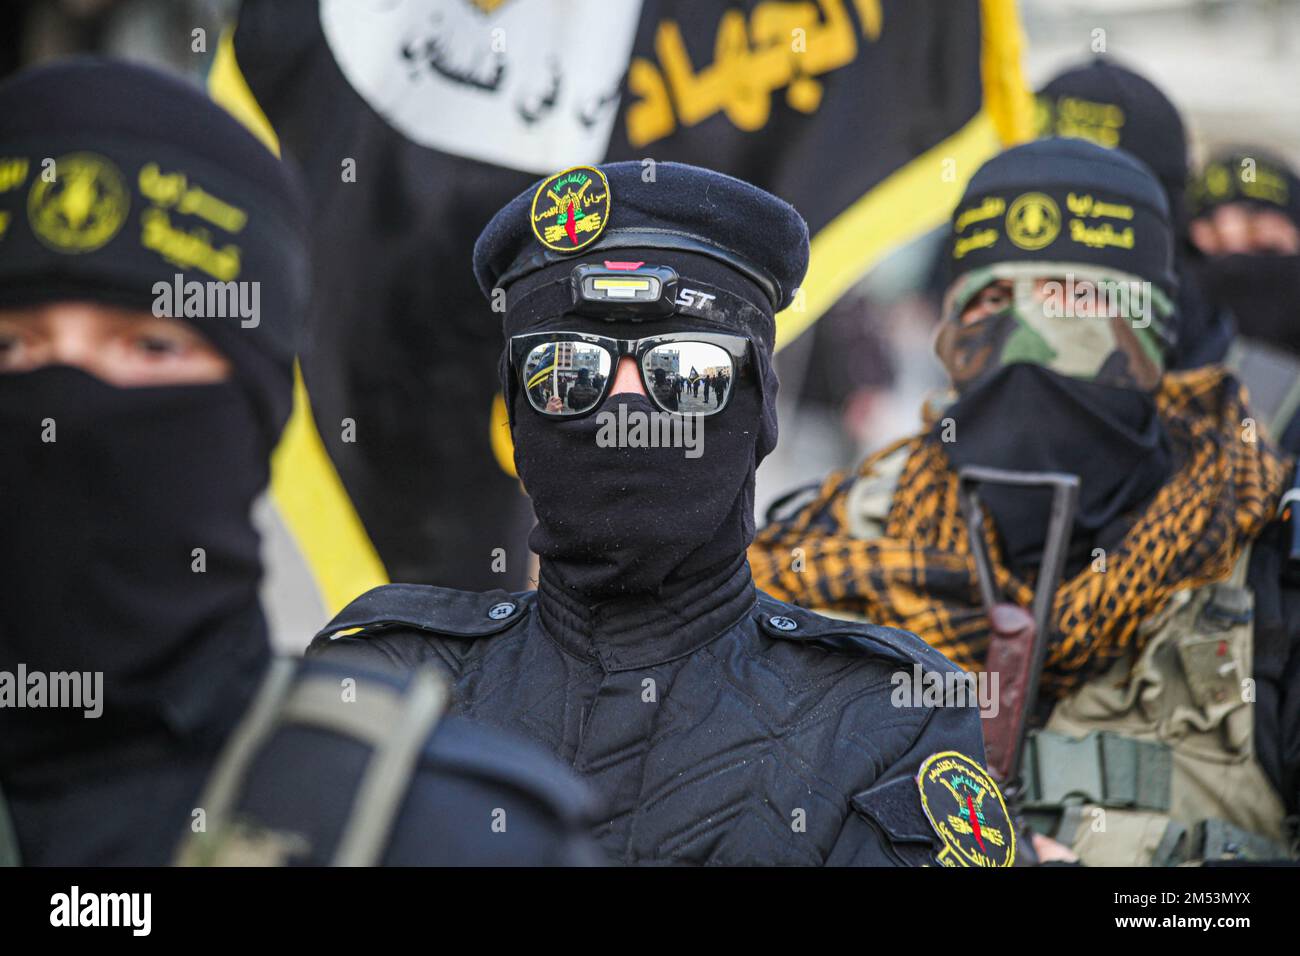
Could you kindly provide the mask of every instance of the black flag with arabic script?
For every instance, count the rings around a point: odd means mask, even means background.
[[[973,169],[1004,145],[1029,138],[1032,105],[1019,70],[1020,29],[1013,0],[825,0],[804,4],[771,2],[715,4],[676,0],[648,0],[634,46],[621,109],[607,159],[665,159],[710,166],[758,185],[791,202],[807,220],[813,240],[812,262],[802,295],[779,321],[778,345],[785,344],[810,325],[885,254],[947,219]]]
[[[494,211],[536,179],[567,166],[618,159],[675,160],[709,166],[769,188],[801,209],[814,236],[812,267],[802,295],[780,320],[782,343],[804,329],[885,253],[943,220],[973,169],[1002,142],[1028,134],[1029,108],[1018,68],[1019,32],[1013,0],[819,0],[806,3],[669,0],[243,0],[232,57],[285,152],[304,168],[314,209],[315,285],[310,344],[301,361],[315,419],[328,454],[391,579],[472,588],[522,586],[527,506],[518,489],[497,389],[500,322],[476,289],[469,266],[473,242]],[[316,567],[348,559],[326,547],[306,556]]]

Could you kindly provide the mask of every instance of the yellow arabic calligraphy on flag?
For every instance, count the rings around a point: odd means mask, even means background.
[[[742,177],[790,201],[808,220],[812,241],[809,271],[793,305],[777,317],[777,349],[796,339],[886,255],[945,222],[973,171],[998,150],[1031,137],[1034,105],[1020,68],[1022,34],[1014,0],[832,0],[738,3],[723,7],[680,0],[660,0],[656,23],[642,25],[629,69],[622,135],[611,142],[610,159],[635,158],[653,146],[656,158],[704,165]]]
[[[657,25],[654,46],[659,65],[645,57],[634,57],[629,69],[628,88],[638,99],[627,111],[628,138],[635,147],[645,146],[671,134],[678,126],[693,126],[722,111],[736,127],[749,132],[763,128],[770,116],[773,90],[786,89],[786,103],[803,114],[815,113],[822,100],[822,86],[817,77],[851,63],[859,53],[855,27],[842,0],[819,0],[819,4],[770,2],[757,4],[749,16],[735,8],[724,11],[717,27],[713,64],[696,71],[686,47],[679,22],[666,18]],[[879,39],[882,27],[880,0],[855,0],[864,36],[869,42]],[[823,18],[813,21],[819,7]]]

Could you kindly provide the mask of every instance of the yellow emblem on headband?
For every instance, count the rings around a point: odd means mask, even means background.
[[[1021,195],[1011,205],[1007,212],[1005,223],[1006,233],[1011,242],[1019,248],[1032,251],[1044,248],[1052,242],[1060,232],[1061,216],[1057,203],[1044,193],[1033,192]]]
[[[562,253],[576,252],[590,245],[600,236],[607,224],[610,210],[610,189],[605,175],[597,167],[577,166],[551,176],[540,184],[534,196],[530,215],[533,234],[547,249]]]
[[[921,766],[916,779],[925,815],[944,845],[937,858],[945,866],[978,867],[1010,867],[1015,858],[1015,833],[1002,793],[990,775],[974,760],[956,751],[932,754]]]
[[[100,248],[115,236],[125,221],[130,205],[130,196],[123,176],[110,160],[93,153],[73,153],[55,159],[48,178],[44,169],[34,180],[28,198],[28,215],[33,232],[44,244],[60,252],[83,253]]]

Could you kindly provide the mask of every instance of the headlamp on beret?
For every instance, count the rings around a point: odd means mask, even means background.
[[[574,311],[583,315],[609,319],[623,319],[635,321],[672,315],[676,308],[678,273],[670,267],[650,265],[640,262],[609,262],[603,265],[581,264],[575,267],[571,275],[571,287]]]

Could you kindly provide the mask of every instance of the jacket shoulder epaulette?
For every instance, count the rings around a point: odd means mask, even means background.
[[[473,638],[497,634],[513,626],[523,619],[531,608],[533,592],[514,594],[498,589],[487,591],[468,591],[424,585],[392,584],[374,588],[358,597],[338,613],[312,640],[313,648],[349,631],[348,637],[364,637],[378,634],[392,628],[412,629],[445,636]]]
[[[828,617],[805,608],[783,602],[761,593],[755,611],[761,631],[776,639],[807,642],[837,653],[877,657],[893,663],[909,666],[919,664],[923,669],[941,672],[960,670],[954,663],[913,633],[896,628],[873,624],[869,622]]]

